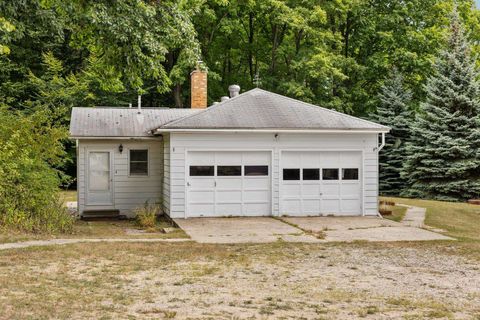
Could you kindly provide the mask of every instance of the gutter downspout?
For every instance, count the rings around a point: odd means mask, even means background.
[[[381,134],[381,144],[376,148],[377,158],[377,165],[379,161],[379,152],[382,150],[385,145],[385,134],[383,131]],[[377,182],[377,187],[379,190],[379,175],[378,173]],[[378,209],[377,215],[381,218],[383,219],[383,216],[381,215],[379,210]],[[377,190],[377,200],[379,196],[379,193]]]

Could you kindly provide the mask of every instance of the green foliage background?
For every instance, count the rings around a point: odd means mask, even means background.
[[[446,45],[450,15],[455,4],[467,34],[473,56],[480,52],[480,15],[472,0],[374,0],[169,0],[161,1],[139,0],[69,0],[14,0],[0,2],[0,126],[2,137],[0,147],[10,151],[3,154],[0,209],[6,211],[33,212],[33,203],[22,208],[9,202],[5,197],[16,189],[8,190],[8,185],[16,183],[26,190],[31,188],[45,197],[34,201],[45,201],[55,185],[68,184],[63,173],[74,175],[73,149],[65,138],[71,107],[102,105],[125,106],[134,101],[137,94],[143,94],[143,105],[147,107],[189,107],[189,73],[200,59],[208,69],[208,97],[210,105],[224,95],[229,84],[238,83],[244,91],[258,86],[271,91],[354,115],[368,117],[381,105],[379,94],[394,66],[403,76],[402,87],[411,93],[410,107],[415,113],[424,112],[419,104],[427,98],[425,85],[434,72],[435,58]],[[38,174],[48,187],[42,192],[29,180]],[[12,154],[15,145],[25,147],[24,154]],[[28,201],[26,195],[20,202]]]

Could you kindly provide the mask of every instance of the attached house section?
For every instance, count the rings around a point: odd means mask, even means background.
[[[123,215],[132,216],[134,209],[148,203],[152,204],[161,202],[162,197],[163,167],[163,145],[160,139],[152,140],[80,140],[78,146],[78,200],[80,213],[91,211],[100,211],[116,210]]]

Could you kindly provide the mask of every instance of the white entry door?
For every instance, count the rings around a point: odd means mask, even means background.
[[[260,216],[271,215],[271,157],[269,152],[258,151],[232,152],[228,151],[224,152],[196,151],[187,153],[187,217],[236,216]]]
[[[300,152],[284,151],[281,156],[282,167],[280,175],[281,195],[280,214],[294,216],[337,215],[362,215],[362,185],[361,180],[362,156],[361,152],[318,152],[310,151]]]
[[[89,151],[87,159],[87,188],[86,193],[87,197],[86,201],[88,205],[93,205],[104,206],[113,205],[113,188],[112,184],[113,180],[112,169],[112,151]]]

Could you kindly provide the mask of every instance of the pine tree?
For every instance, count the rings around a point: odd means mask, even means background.
[[[379,163],[380,165],[380,174],[379,178],[380,188],[380,193],[386,195],[399,195],[401,191],[405,188],[406,181],[401,175],[402,166],[406,155],[406,143],[410,138],[410,127],[413,120],[413,114],[409,106],[412,96],[410,91],[403,88],[403,76],[394,68],[391,78],[383,85],[379,94],[380,104],[374,117],[376,121],[391,128],[390,132],[386,134],[385,146],[380,153]]]
[[[474,62],[470,54],[470,49],[456,10],[452,18],[447,48],[441,52],[435,66],[435,74],[428,79],[426,88],[427,96],[426,102],[421,104],[421,111],[412,127],[413,136],[412,143],[407,146],[408,156],[402,175],[409,181],[409,190],[403,194],[409,196],[445,200],[462,200],[479,197],[480,189],[480,149],[479,85]]]

